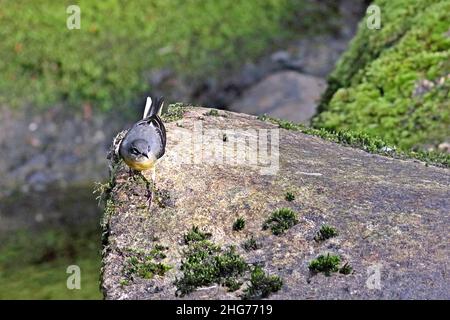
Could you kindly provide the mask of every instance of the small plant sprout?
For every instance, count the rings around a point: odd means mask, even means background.
[[[174,283],[177,287],[177,295],[183,296],[193,291],[198,287],[210,285],[216,283],[224,285],[231,291],[235,291],[240,288],[241,283],[237,280],[248,270],[248,266],[244,259],[236,253],[235,247],[230,247],[225,250],[207,240],[190,243],[188,248],[184,253],[184,258],[180,269],[183,273],[182,278],[177,278]]]
[[[191,230],[186,234],[184,236],[184,240],[185,244],[189,244],[191,242],[197,242],[205,240],[211,238],[212,234],[210,233],[204,232],[200,230],[198,226],[193,226]]]
[[[229,278],[228,278],[224,281],[224,285],[227,287],[229,292],[233,292],[237,290],[241,287],[243,283],[240,281],[232,277]]]
[[[235,231],[239,231],[243,229],[244,229],[245,225],[245,219],[241,217],[239,217],[233,224],[233,230]]]
[[[333,272],[337,272],[339,269],[340,260],[340,256],[328,253],[327,255],[320,255],[315,259],[310,262],[309,266],[309,270],[314,273],[318,273],[321,272],[328,276]]]
[[[284,233],[284,232],[298,223],[297,215],[294,211],[288,208],[284,208],[274,211],[269,218],[264,222],[263,226],[263,230],[270,229],[274,235],[280,235]]]
[[[294,200],[295,200],[295,196],[292,192],[288,191],[289,192],[286,192],[285,196],[285,200],[289,201],[290,202]]]
[[[211,110],[204,114],[207,116],[219,116],[219,114],[218,110],[212,109]]]
[[[120,284],[123,288],[123,286],[127,286],[129,284],[129,280],[125,279],[121,279],[120,282]]]
[[[324,241],[330,238],[337,236],[338,234],[337,230],[333,227],[325,224],[323,225],[322,225],[320,229],[317,233],[314,238],[315,241],[319,242]]]
[[[243,242],[242,245],[243,249],[246,251],[256,250],[260,248],[260,244],[254,239],[253,234],[252,236]]]
[[[96,194],[96,199],[98,202],[99,207],[102,203],[104,203],[107,197],[108,193],[112,190],[113,186],[113,182],[111,181],[110,181],[106,183],[95,182],[93,193],[94,194]]]
[[[340,268],[339,273],[346,275],[348,275],[352,273],[353,272],[353,268],[350,266],[348,262],[347,262]]]
[[[253,299],[266,298],[272,293],[276,292],[282,288],[283,282],[279,276],[273,275],[267,275],[260,266],[255,266],[251,273],[250,283],[248,287],[246,288],[242,297],[244,299]]]
[[[168,110],[163,111],[161,117],[164,122],[171,122],[181,120],[186,110],[186,107],[181,103],[176,103],[174,104],[170,104],[167,109]]]
[[[149,253],[145,253],[140,251],[130,250],[131,256],[127,260],[123,272],[125,277],[121,281],[121,286],[129,284],[129,280],[133,280],[135,276],[146,279],[152,279],[155,275],[164,276],[166,272],[173,268],[166,264],[160,262],[158,261],[167,257],[162,251],[168,248],[158,245],[156,245]]]

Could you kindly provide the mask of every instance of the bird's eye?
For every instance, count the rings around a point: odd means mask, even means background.
[[[131,151],[132,154],[138,155],[139,153],[138,149],[134,147],[132,147],[130,151]]]

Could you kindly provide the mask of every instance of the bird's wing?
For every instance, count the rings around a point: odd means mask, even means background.
[[[157,99],[153,99],[149,96],[146,101],[145,109],[144,110],[143,119],[150,118],[150,117],[159,116],[161,113],[164,102],[164,98],[162,97],[161,97]]]
[[[151,134],[151,132],[155,132],[158,136],[161,143],[161,150],[157,157],[159,158],[163,155],[164,155],[166,143],[166,130],[164,125],[162,121],[159,116],[156,115],[152,117],[148,117],[145,119],[141,120],[135,124],[135,127],[145,131],[149,134]],[[146,130],[150,129],[150,131]]]

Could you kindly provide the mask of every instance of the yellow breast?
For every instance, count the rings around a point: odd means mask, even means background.
[[[152,169],[154,167],[155,161],[151,160],[137,162],[133,161],[130,159],[124,159],[125,163],[130,167],[135,170],[141,171],[146,170]]]

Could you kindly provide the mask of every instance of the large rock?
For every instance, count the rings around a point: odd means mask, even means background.
[[[146,204],[145,191],[147,187],[140,178],[130,177],[127,167],[113,161],[115,186],[109,192],[104,223],[105,230],[102,285],[106,299],[174,299],[177,287],[172,283],[184,275],[180,268],[187,247],[183,242],[183,235],[195,225],[212,234],[211,241],[224,248],[236,244],[238,253],[249,263],[259,263],[268,274],[281,276],[284,284],[279,291],[270,295],[270,299],[420,299],[450,299],[448,230],[450,207],[450,172],[446,169],[426,166],[420,162],[393,159],[346,147],[295,131],[284,130],[248,115],[220,111],[218,117],[202,108],[192,108],[187,111],[182,120],[167,124],[168,134],[167,153],[158,165],[156,183],[157,193],[149,210]],[[258,132],[245,130],[272,129],[273,146],[272,171],[261,166],[218,164],[207,154],[200,160],[201,150],[215,145],[233,149],[233,135],[230,130],[224,138],[222,132],[213,133],[218,139],[204,143],[201,148],[187,137],[181,138],[181,134],[201,127],[205,129],[223,129],[240,130],[237,135],[240,143]],[[127,260],[132,252],[151,252],[157,244],[168,247],[163,263],[174,267],[164,275],[145,279],[135,275],[131,281],[125,277]],[[322,274],[312,275],[308,269],[309,262],[325,251],[341,255],[342,263],[349,262],[355,273],[348,275],[333,273],[328,277]],[[290,208],[298,214],[299,223],[278,236],[260,227],[273,211],[283,207]],[[222,286],[214,284],[199,288],[184,297],[190,299],[236,299],[248,284],[236,292],[229,292]],[[322,242],[315,242],[314,237],[321,225],[325,223],[336,227],[340,235]],[[252,234],[262,246],[259,250],[245,252],[240,244]],[[239,216],[247,219],[243,231],[233,231],[232,224]],[[288,190],[294,194],[295,200],[287,201],[284,196]],[[276,149],[277,129],[279,134],[279,153]],[[278,171],[276,157],[279,154]]]
[[[258,115],[267,114],[276,117],[296,122],[307,123],[316,113],[317,105],[321,95],[325,89],[325,81],[321,78],[303,74],[293,71],[282,71],[269,76],[244,93],[243,97],[232,104],[231,109],[245,113]]]

